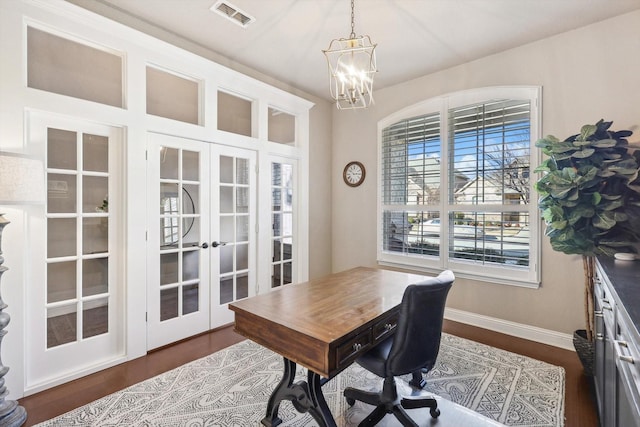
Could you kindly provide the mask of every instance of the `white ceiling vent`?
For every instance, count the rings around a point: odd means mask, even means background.
[[[254,18],[230,3],[225,0],[220,0],[213,5],[210,10],[215,12],[237,24],[245,28],[250,24],[256,20]]]

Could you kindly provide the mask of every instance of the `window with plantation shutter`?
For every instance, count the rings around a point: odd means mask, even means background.
[[[530,173],[538,163],[538,152],[533,146],[539,135],[539,87],[519,88],[484,88],[430,100],[390,116],[379,123],[380,135],[381,186],[379,201],[379,240],[378,257],[380,263],[428,270],[451,269],[461,276],[523,286],[537,286],[539,282],[538,265],[539,252],[538,213],[536,203],[531,201],[532,183]]]

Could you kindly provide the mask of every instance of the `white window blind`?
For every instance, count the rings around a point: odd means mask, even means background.
[[[532,147],[537,135],[537,90],[529,97],[487,97],[487,101],[464,102],[453,97],[443,98],[438,111],[432,111],[382,123],[380,151],[381,168],[379,260],[383,263],[398,264],[429,268],[448,268],[472,276],[512,278],[519,284],[529,286],[537,282],[538,243],[537,232],[537,208],[531,204],[531,186]]]

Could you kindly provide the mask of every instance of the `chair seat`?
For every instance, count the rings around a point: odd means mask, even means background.
[[[358,358],[357,362],[360,366],[380,377],[384,378],[387,359],[393,344],[393,336],[391,336],[378,344],[372,349]]]

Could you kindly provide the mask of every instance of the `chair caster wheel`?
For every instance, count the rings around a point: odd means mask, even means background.
[[[434,408],[430,409],[430,414],[432,418],[438,418],[440,414],[440,410],[437,408]]]
[[[347,397],[346,400],[349,406],[353,406],[355,403],[355,399]]]

